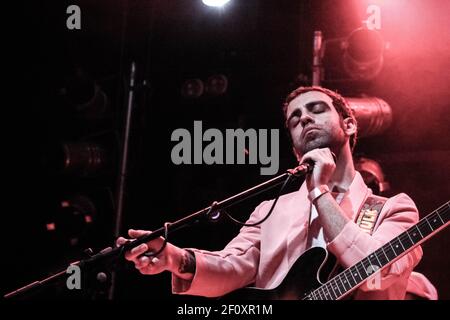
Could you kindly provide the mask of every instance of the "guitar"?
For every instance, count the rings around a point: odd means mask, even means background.
[[[226,298],[242,299],[240,298],[259,300],[263,299],[278,300],[339,300],[343,298],[379,272],[449,225],[450,221],[450,201],[449,201],[422,219],[416,224],[358,262],[327,281],[326,277],[332,270],[333,262],[325,248],[315,247],[306,251],[297,259],[280,285],[273,289],[264,289],[248,287],[233,292],[225,296]]]

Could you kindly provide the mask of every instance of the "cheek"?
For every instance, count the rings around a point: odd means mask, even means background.
[[[325,120],[323,125],[325,129],[329,132],[338,132],[343,131],[343,125],[342,121],[339,120],[341,119],[328,119],[326,120]]]
[[[327,125],[329,125],[328,130],[336,137],[345,137],[345,131],[342,122],[336,122],[338,123],[334,123],[334,125],[331,123]]]
[[[297,142],[301,134],[302,129],[301,126],[296,126],[296,127],[289,129],[289,133],[292,140],[292,141]]]

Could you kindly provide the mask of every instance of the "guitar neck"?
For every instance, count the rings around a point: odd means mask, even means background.
[[[450,221],[450,201],[449,201],[422,219],[416,224],[372,253],[354,265],[339,274],[307,295],[304,299],[311,300],[338,300],[352,291],[362,284],[376,272],[394,262],[432,236],[446,227]]]

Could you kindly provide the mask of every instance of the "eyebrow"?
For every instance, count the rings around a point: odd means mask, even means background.
[[[306,109],[310,110],[314,105],[318,104],[322,104],[329,108],[329,106],[325,101],[321,100],[315,100],[317,101],[312,101],[306,104],[305,105]],[[286,119],[286,124],[287,122],[288,124],[292,117],[297,116],[298,116],[299,112],[300,112],[300,108],[297,107],[291,114],[287,120]]]

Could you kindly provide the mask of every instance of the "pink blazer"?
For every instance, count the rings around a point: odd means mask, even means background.
[[[283,280],[292,265],[306,249],[307,228],[311,204],[307,198],[307,190],[304,182],[299,191],[281,196],[271,216],[261,225],[254,227],[243,227],[238,235],[222,250],[213,252],[202,250],[192,249],[195,253],[197,262],[196,273],[192,281],[186,281],[172,276],[172,293],[213,297],[220,296],[253,283],[259,288],[274,288]],[[365,185],[361,175],[357,172],[349,190],[340,205],[350,220],[337,237],[327,244],[327,249],[337,257],[341,265],[346,268],[354,264],[417,222],[418,214],[415,204],[406,194],[399,194],[387,200],[379,217],[372,235],[363,232],[354,222],[366,198],[371,194],[371,190]],[[376,290],[370,289],[367,285],[363,285],[356,290],[355,299],[403,299],[410,274],[422,257],[422,248],[417,248],[383,270],[381,280]],[[248,221],[255,222],[263,218],[270,208],[273,200],[263,202],[255,209]]]

